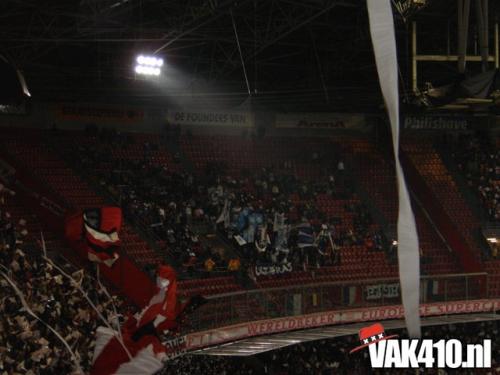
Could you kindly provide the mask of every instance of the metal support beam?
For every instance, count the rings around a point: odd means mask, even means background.
[[[468,35],[469,20],[470,6],[470,0],[458,0],[458,18],[457,22],[458,28],[458,44],[457,49],[459,58],[458,61],[458,71],[463,74],[465,71],[467,49]]]
[[[499,28],[498,21],[496,24],[495,22],[494,38],[495,60],[495,68],[499,69]]]
[[[323,89],[326,105],[330,102],[328,91],[322,68],[320,59],[318,54],[314,36],[313,36],[311,31],[309,28],[309,34],[313,48],[317,65],[318,71]]]
[[[241,61],[243,71],[246,84],[249,96],[251,96],[251,90],[246,70],[245,63],[242,53],[241,46],[239,40],[235,21],[234,16],[232,10],[230,10],[230,13],[236,41]]]
[[[488,30],[488,0],[475,0],[476,8],[476,16],[478,27],[479,44],[480,48],[480,54],[482,58],[482,71],[484,72],[488,70],[489,45]]]
[[[416,21],[413,21],[411,25],[411,61],[412,75],[411,77],[412,89],[414,93],[418,91],[418,62],[456,62],[465,69],[465,62],[482,62],[487,64],[490,62],[494,62],[497,69],[500,63],[499,54],[499,38],[498,23],[495,24],[495,55],[488,55],[484,56],[477,55],[467,56],[466,54],[462,55],[429,55],[425,54],[419,55],[417,52],[417,26]]]
[[[438,62],[455,61],[460,61],[461,56],[457,55],[416,55],[415,58],[418,61],[434,61]],[[483,61],[483,57],[478,55],[474,56],[463,56],[464,61],[473,62],[479,62]],[[487,56],[487,62],[495,62],[495,56]]]
[[[417,58],[416,60],[417,54],[417,36],[416,38],[417,28],[416,21],[412,21],[411,36],[412,40],[411,44],[412,52],[411,56],[412,60],[412,89],[413,93],[416,93],[418,88],[417,85]]]

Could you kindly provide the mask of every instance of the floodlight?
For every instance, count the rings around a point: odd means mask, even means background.
[[[161,67],[163,66],[164,62],[162,58],[157,58],[153,56],[139,55],[136,59],[137,64],[139,64],[135,66],[135,72],[140,75],[159,76],[161,73]]]

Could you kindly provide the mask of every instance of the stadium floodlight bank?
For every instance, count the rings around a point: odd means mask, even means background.
[[[139,55],[136,59],[137,64],[135,67],[135,72],[140,75],[157,76],[161,75],[161,68],[163,65],[163,59],[152,56]]]

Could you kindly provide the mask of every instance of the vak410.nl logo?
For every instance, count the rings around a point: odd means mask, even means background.
[[[349,352],[353,353],[368,347],[371,364],[373,368],[418,368],[422,367],[429,368],[491,368],[491,339],[485,339],[482,343],[462,345],[462,342],[456,339],[434,341],[429,339],[395,339],[397,335],[386,336],[383,325],[377,323],[359,330],[360,345]]]

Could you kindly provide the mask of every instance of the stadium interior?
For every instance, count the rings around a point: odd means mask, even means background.
[[[0,375],[76,374],[214,374],[500,374],[500,146],[500,3],[494,0],[67,0],[63,1],[3,0],[0,11]],[[363,328],[376,323],[400,338],[455,339],[471,344],[492,340],[490,368],[440,368],[372,369],[368,349],[351,353],[361,340]],[[377,25],[368,3],[391,6],[395,39],[395,82],[380,74],[391,64],[381,64],[377,52]],[[392,82],[396,91],[396,112],[385,87]]]

